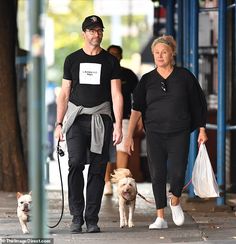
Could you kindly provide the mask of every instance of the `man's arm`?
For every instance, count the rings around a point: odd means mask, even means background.
[[[121,80],[119,79],[115,79],[111,80],[111,92],[112,96],[113,108],[115,118],[115,122],[113,134],[113,139],[114,145],[119,144],[122,140],[122,127],[123,109],[123,96],[121,90]]]
[[[62,129],[61,123],[62,123],[67,110],[68,102],[71,89],[71,80],[69,80],[63,79],[61,89],[57,99],[57,116],[55,132],[55,137],[58,139],[63,140]]]

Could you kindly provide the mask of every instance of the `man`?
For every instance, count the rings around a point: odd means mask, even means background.
[[[119,168],[128,168],[129,158],[129,156],[124,146],[124,140],[128,130],[129,116],[130,118],[131,111],[132,101],[131,103],[132,98],[132,94],[135,88],[138,83],[138,79],[135,73],[131,70],[127,68],[123,67],[121,67],[121,75],[122,89],[122,93],[124,101],[123,114],[123,122],[122,120],[123,127],[122,132],[123,136],[123,140],[120,144],[116,146],[117,155],[116,156],[116,167]],[[105,179],[106,185],[105,183],[104,195],[112,195],[113,193],[112,189],[112,185],[110,181],[110,176],[115,167],[115,163],[112,162],[108,163],[107,168]],[[107,49],[107,51],[111,54],[116,57],[119,62],[120,63],[123,57],[123,51],[121,46],[115,45],[110,45]],[[137,127],[137,132],[141,132],[142,130],[142,124],[140,119],[140,122]],[[140,139],[138,142],[140,145]]]
[[[71,233],[78,233],[82,232],[82,225],[86,222],[88,233],[101,232],[97,224],[99,219],[98,216],[100,209],[104,186],[104,179],[109,153],[109,144],[112,133],[113,123],[111,115],[111,101],[112,101],[115,120],[113,132],[113,142],[115,146],[120,143],[122,139],[122,125],[123,99],[121,91],[120,70],[120,65],[116,58],[100,47],[103,36],[103,23],[100,17],[93,15],[85,18],[82,27],[84,42],[84,47],[65,57],[64,72],[61,91],[58,98],[57,111],[57,120],[55,134],[58,139],[63,140],[63,133],[66,133],[66,137],[69,159],[68,190],[69,206],[70,212],[73,217],[70,229]],[[83,171],[86,163],[90,164],[88,172],[86,195],[86,205],[83,193],[84,184]],[[83,216],[84,208],[85,212]]]

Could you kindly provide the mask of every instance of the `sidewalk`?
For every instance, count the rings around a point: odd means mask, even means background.
[[[49,233],[48,237],[54,239],[54,244],[76,243],[81,244],[114,244],[119,243],[136,244],[143,243],[147,244],[156,243],[200,243],[204,242],[211,243],[236,243],[236,218],[235,213],[230,207],[216,208],[214,200],[189,201],[186,194],[183,195],[182,204],[185,214],[185,223],[182,227],[175,226],[172,220],[169,206],[166,210],[166,217],[169,228],[162,230],[149,230],[147,226],[155,220],[155,206],[146,202],[138,196],[134,218],[135,227],[120,229],[119,224],[118,201],[115,193],[112,197],[104,196],[100,213],[100,218],[99,225],[101,228],[101,233],[88,234],[85,232],[81,234],[70,234],[69,229],[71,218],[69,214],[67,198],[67,193],[65,190],[65,209],[63,218],[59,226],[54,229],[49,229]],[[0,240],[3,238],[30,238],[33,234],[23,235],[16,215],[16,200],[15,193],[10,193],[0,192]],[[50,184],[47,188],[47,197],[49,208],[49,225],[54,225],[58,220],[60,216],[61,204],[61,195],[60,190],[56,189]],[[138,183],[138,191],[149,200],[153,200],[151,185],[150,183]],[[29,223],[29,228],[32,234],[32,223]],[[231,199],[236,200],[235,195]]]

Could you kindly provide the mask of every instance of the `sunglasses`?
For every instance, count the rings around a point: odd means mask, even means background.
[[[102,35],[103,33],[103,29],[87,29],[86,32],[87,32],[91,35],[96,35],[94,34]]]
[[[161,89],[163,92],[167,92],[167,85],[165,80],[163,80],[159,83],[161,83]]]

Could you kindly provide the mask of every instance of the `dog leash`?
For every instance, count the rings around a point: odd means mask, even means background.
[[[62,203],[61,212],[60,217],[58,221],[55,225],[49,226],[51,225],[46,225],[50,228],[54,228],[58,226],[62,219],[64,211],[64,193],[63,184],[62,175],[61,171],[60,160],[59,156],[63,157],[64,156],[64,152],[61,148],[59,144],[60,143],[60,139],[59,138],[57,145],[57,160],[59,169],[60,179],[61,187]]]
[[[147,200],[147,198],[146,198],[141,194],[138,192],[137,193],[138,197],[139,196],[148,203],[152,204],[156,204],[155,203],[154,201]],[[190,179],[190,181],[183,187],[182,192],[185,191],[192,182],[192,179]]]
[[[182,192],[185,191],[192,182],[192,177],[187,184],[183,187]]]
[[[155,202],[153,201],[146,200],[148,199],[146,198],[138,192],[137,193],[138,197],[139,196],[148,203],[153,204],[155,204]]]

